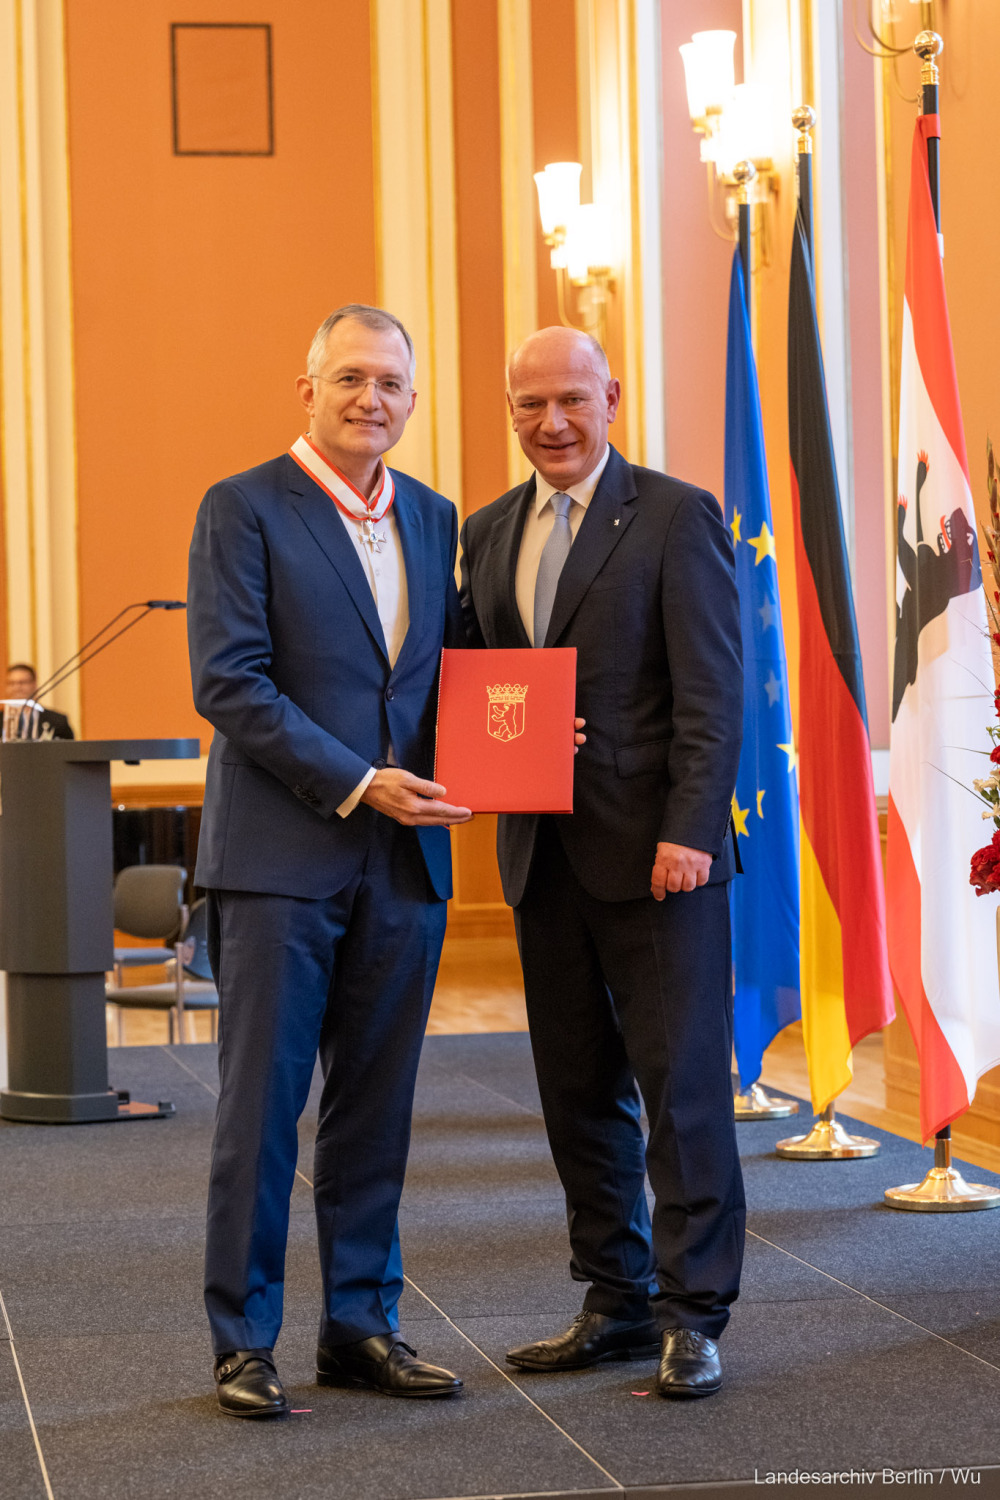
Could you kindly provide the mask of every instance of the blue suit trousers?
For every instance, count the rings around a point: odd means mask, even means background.
[[[216,1354],[250,1348],[273,1348],[281,1327],[289,1208],[299,1150],[297,1124],[309,1092],[318,1053],[323,1077],[313,1175],[324,1301],[318,1339],[327,1346],[348,1343],[398,1329],[397,1303],[404,1284],[396,1218],[407,1160],[415,1076],[444,934],[447,904],[433,895],[415,832],[381,816],[361,869],[340,892],[320,900],[223,890],[209,892],[210,948],[220,995],[219,1063],[220,1091],[211,1166],[207,1226],[205,1300]]]

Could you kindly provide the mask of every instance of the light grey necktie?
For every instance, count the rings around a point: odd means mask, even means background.
[[[555,492],[550,498],[555,514],[553,526],[540,557],[535,586],[533,618],[533,643],[535,647],[543,647],[552,611],[559,579],[573,540],[569,519],[569,513],[572,502],[570,495]]]

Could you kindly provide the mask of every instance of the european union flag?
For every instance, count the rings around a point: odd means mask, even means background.
[[[738,248],[733,259],[728,326],[725,450],[725,514],[734,538],[743,640],[745,690],[742,752],[732,812],[744,874],[732,882],[735,983],[735,1048],[741,1086],[744,1090],[759,1079],[763,1053],[777,1033],[800,1016],[799,963],[799,815],[788,685],[761,414],[741,260]]]

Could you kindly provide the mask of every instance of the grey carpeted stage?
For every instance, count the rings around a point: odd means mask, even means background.
[[[653,1363],[616,1364],[556,1377],[519,1376],[502,1361],[508,1345],[560,1329],[579,1308],[581,1290],[569,1280],[563,1206],[541,1123],[526,1035],[432,1037],[424,1049],[402,1223],[407,1286],[403,1330],[423,1355],[461,1373],[465,1395],[450,1403],[412,1403],[314,1386],[312,1360],[318,1313],[318,1276],[310,1195],[312,1110],[304,1116],[289,1249],[285,1327],[278,1348],[280,1370],[300,1412],[277,1424],[228,1421],[216,1409],[200,1290],[205,1184],[216,1087],[214,1047],[136,1048],[111,1052],[112,1082],[138,1099],[174,1099],[176,1118],[148,1123],[62,1128],[4,1125],[0,1131],[0,1491],[4,1500],[237,1496],[242,1500],[439,1500],[443,1497],[620,1495],[645,1500],[687,1486],[700,1498],[761,1494],[760,1480],[794,1471],[929,1472],[906,1483],[967,1488],[942,1469],[981,1469],[978,1496],[1000,1492],[1000,1212],[942,1216],[898,1213],[881,1206],[882,1188],[921,1177],[931,1153],[880,1132],[884,1150],[871,1161],[808,1164],[780,1161],[770,1151],[790,1123],[743,1125],[740,1134],[750,1211],[744,1288],[723,1344],[726,1388],[711,1401],[676,1404],[649,1395]],[[849,1494],[880,1487],[861,1476]]]

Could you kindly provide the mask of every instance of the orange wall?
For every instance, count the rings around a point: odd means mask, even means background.
[[[465,513],[472,512],[507,490],[504,321],[498,18],[496,0],[477,0],[475,6],[452,0],[456,211],[460,356],[463,495]]]
[[[376,292],[368,6],[352,0],[297,0],[295,5],[256,4],[250,19],[272,22],[276,148],[273,157],[179,157],[172,155],[169,24],[176,20],[244,21],[248,8],[235,0],[214,0],[179,9],[165,0],[66,0],[78,440],[81,637],[85,639],[124,604],[140,597],[184,597],[188,543],[198,502],[209,483],[280,453],[302,428],[293,386],[314,328],[335,305],[348,300],[374,301]],[[183,614],[153,615],[83,672],[83,733],[95,736],[209,734],[191,704]]]
[[[730,29],[737,33],[735,52],[738,70],[742,52],[742,0],[700,0],[695,17],[691,5],[664,5],[661,10],[663,170],[663,294],[667,467],[673,475],[706,488],[723,501],[723,470],[726,332],[733,241],[718,238],[709,219],[705,166],[699,161],[699,140],[692,131],[688,114],[682,59],[677,47],[690,40],[693,29]]]
[[[576,62],[576,0],[533,0],[531,12],[532,92],[534,139],[533,172],[541,170],[548,162],[583,159],[579,139]],[[555,278],[550,262],[550,252],[536,224],[537,302],[539,328],[559,323]]]

